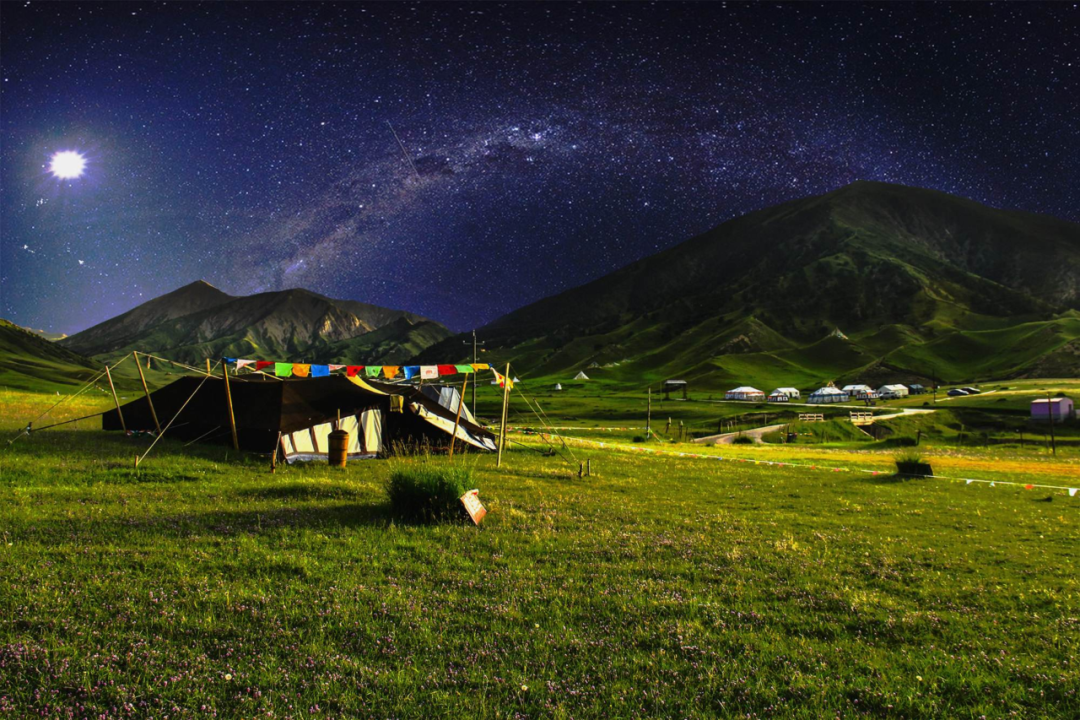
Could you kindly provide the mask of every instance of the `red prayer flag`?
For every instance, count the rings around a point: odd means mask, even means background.
[[[363,372],[366,366],[356,366],[350,365],[346,367],[346,373],[348,377],[354,377]]]
[[[256,361],[255,366],[255,370],[257,371],[261,370],[275,366],[275,362],[271,361]]]
[[[1025,489],[1030,490],[1034,488],[1034,485],[1032,484],[1026,484],[1025,487]]]
[[[457,369],[455,365],[445,364],[437,365],[439,376],[448,375],[452,375],[457,373]]]

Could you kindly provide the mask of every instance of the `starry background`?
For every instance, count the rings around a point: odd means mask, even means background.
[[[529,302],[585,282],[753,209],[830,190],[860,178],[896,182],[953,192],[992,205],[1080,220],[1080,8],[1079,4],[487,4],[3,4],[0,8],[2,79],[0,86],[0,315],[26,326],[69,334],[199,278],[235,295],[295,287],[417,312],[460,330],[476,326]],[[52,152],[75,149],[88,157],[87,172],[76,180],[58,181],[45,171]]]

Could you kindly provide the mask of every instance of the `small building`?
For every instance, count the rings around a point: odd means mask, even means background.
[[[848,402],[850,398],[848,394],[833,386],[827,386],[819,389],[810,394],[807,399],[807,403],[818,404],[827,404],[844,402]]]
[[[726,392],[725,397],[726,400],[756,401],[764,401],[766,396],[764,392],[755,388],[748,386],[741,386]]]
[[[665,401],[670,399],[670,393],[675,392],[677,393],[681,391],[683,400],[687,400],[687,393],[688,383],[684,380],[673,379],[671,380],[665,380],[662,387]]]
[[[1075,418],[1074,400],[1067,397],[1055,397],[1053,398],[1037,398],[1031,402],[1030,411],[1032,421],[1048,422],[1052,419],[1055,423]]]
[[[910,395],[917,395],[926,394],[927,390],[924,385],[918,384],[911,384],[908,388]]]
[[[768,395],[767,401],[771,403],[783,403],[790,402],[791,398],[788,394],[783,392],[779,388]]]
[[[801,394],[799,390],[795,388],[791,387],[781,387],[776,389],[772,392],[777,393],[782,393],[788,396],[789,400],[799,399],[801,398]]]
[[[906,397],[909,395],[909,388],[901,384],[887,384],[878,389],[879,396],[884,399],[896,399]]]

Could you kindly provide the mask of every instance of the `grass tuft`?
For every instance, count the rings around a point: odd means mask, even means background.
[[[396,514],[411,520],[433,522],[458,517],[461,511],[459,498],[468,490],[475,486],[473,471],[469,467],[445,465],[430,459],[398,462],[392,469],[386,484],[386,492]]]

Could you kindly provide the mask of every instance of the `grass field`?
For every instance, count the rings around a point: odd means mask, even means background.
[[[104,433],[87,421],[21,439],[0,451],[0,717],[710,717],[714,716],[1075,717],[1080,713],[1080,499],[1056,491],[891,478],[891,452],[822,446],[738,446],[725,452],[755,459],[813,461],[882,470],[882,476],[573,448],[575,457],[543,457],[535,438],[517,435],[501,470],[492,456],[465,456],[490,513],[482,526],[408,524],[393,518],[382,489],[392,463],[366,460],[337,471],[317,463],[267,471],[265,459],[163,440],[135,475],[131,457],[150,441]],[[1055,459],[1012,448],[942,448],[927,450],[938,468],[1015,482],[1080,484],[1080,459],[1074,449]],[[0,395],[5,440],[56,397],[9,392]],[[585,397],[544,408],[568,422],[612,423],[601,398]],[[93,396],[53,413],[52,419],[72,418],[108,404]],[[658,448],[724,455],[723,449],[656,442]],[[595,475],[578,478],[576,460],[591,459]],[[630,413],[630,400],[615,400],[614,411]]]

